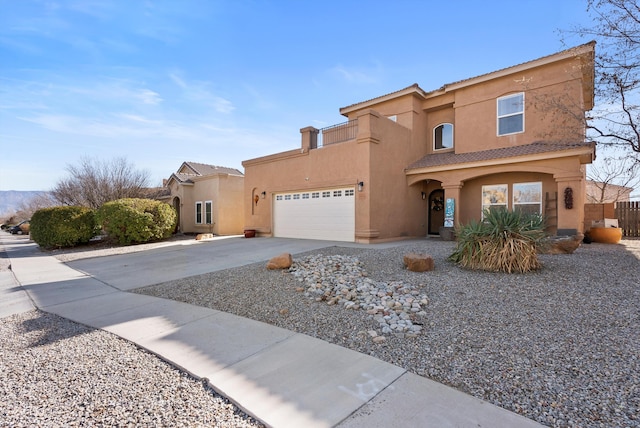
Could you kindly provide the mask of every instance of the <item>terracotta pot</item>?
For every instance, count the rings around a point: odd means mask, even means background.
[[[589,231],[589,237],[593,242],[611,244],[617,244],[622,238],[622,229],[614,227],[592,227]]]
[[[251,238],[255,237],[256,232],[255,230],[251,230],[247,229],[249,230],[244,230],[244,237],[247,238]]]

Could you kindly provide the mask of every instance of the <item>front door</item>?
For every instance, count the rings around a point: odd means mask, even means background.
[[[440,227],[444,226],[444,216],[445,212],[444,207],[444,190],[438,189],[431,192],[429,196],[428,221],[428,234],[439,234]]]

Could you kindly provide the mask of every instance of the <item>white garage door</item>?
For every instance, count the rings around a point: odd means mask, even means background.
[[[274,236],[279,237],[328,240],[355,242],[355,188],[336,188],[316,191],[280,193],[275,195],[274,206]]]

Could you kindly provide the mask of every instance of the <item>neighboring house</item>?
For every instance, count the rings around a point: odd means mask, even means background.
[[[595,144],[585,141],[585,112],[593,108],[594,63],[594,43],[589,43],[529,62],[425,91],[416,84],[392,93],[339,109],[349,122],[320,130],[310,127],[301,129],[302,148],[245,161],[245,229],[255,229],[259,235],[364,242],[374,242],[439,233],[443,226],[453,226],[481,219],[483,209],[501,208],[539,213],[546,216],[551,233],[571,234],[584,230],[585,164],[591,163],[595,154]]]
[[[595,181],[587,180],[586,185],[586,190],[587,196],[586,203],[604,203],[625,202],[629,202],[633,188],[630,187]]]
[[[243,200],[244,178],[243,173],[236,169],[191,162],[184,162],[177,171],[166,180],[165,187],[169,189],[170,195],[163,198],[176,209],[178,216],[178,231],[185,233],[213,233],[217,235],[234,235],[243,233],[243,215],[244,205]]]

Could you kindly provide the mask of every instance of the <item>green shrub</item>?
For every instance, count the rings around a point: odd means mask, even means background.
[[[543,218],[539,215],[527,215],[516,212],[510,212],[506,210],[489,210],[484,212],[482,222],[473,221],[466,225],[457,229],[457,246],[449,260],[453,261],[463,267],[497,272],[518,273],[530,272],[541,267],[538,257],[538,250],[542,246],[545,235]]]
[[[174,208],[167,204],[159,201],[146,199],[127,198],[104,203],[97,213],[97,221],[109,238],[114,240],[123,245],[149,242],[170,237],[174,230],[177,220],[177,216]]]
[[[71,247],[89,242],[97,233],[95,215],[94,211],[89,208],[76,206],[60,206],[40,209],[35,212],[31,218],[30,227],[31,239],[43,248],[56,248]]]

